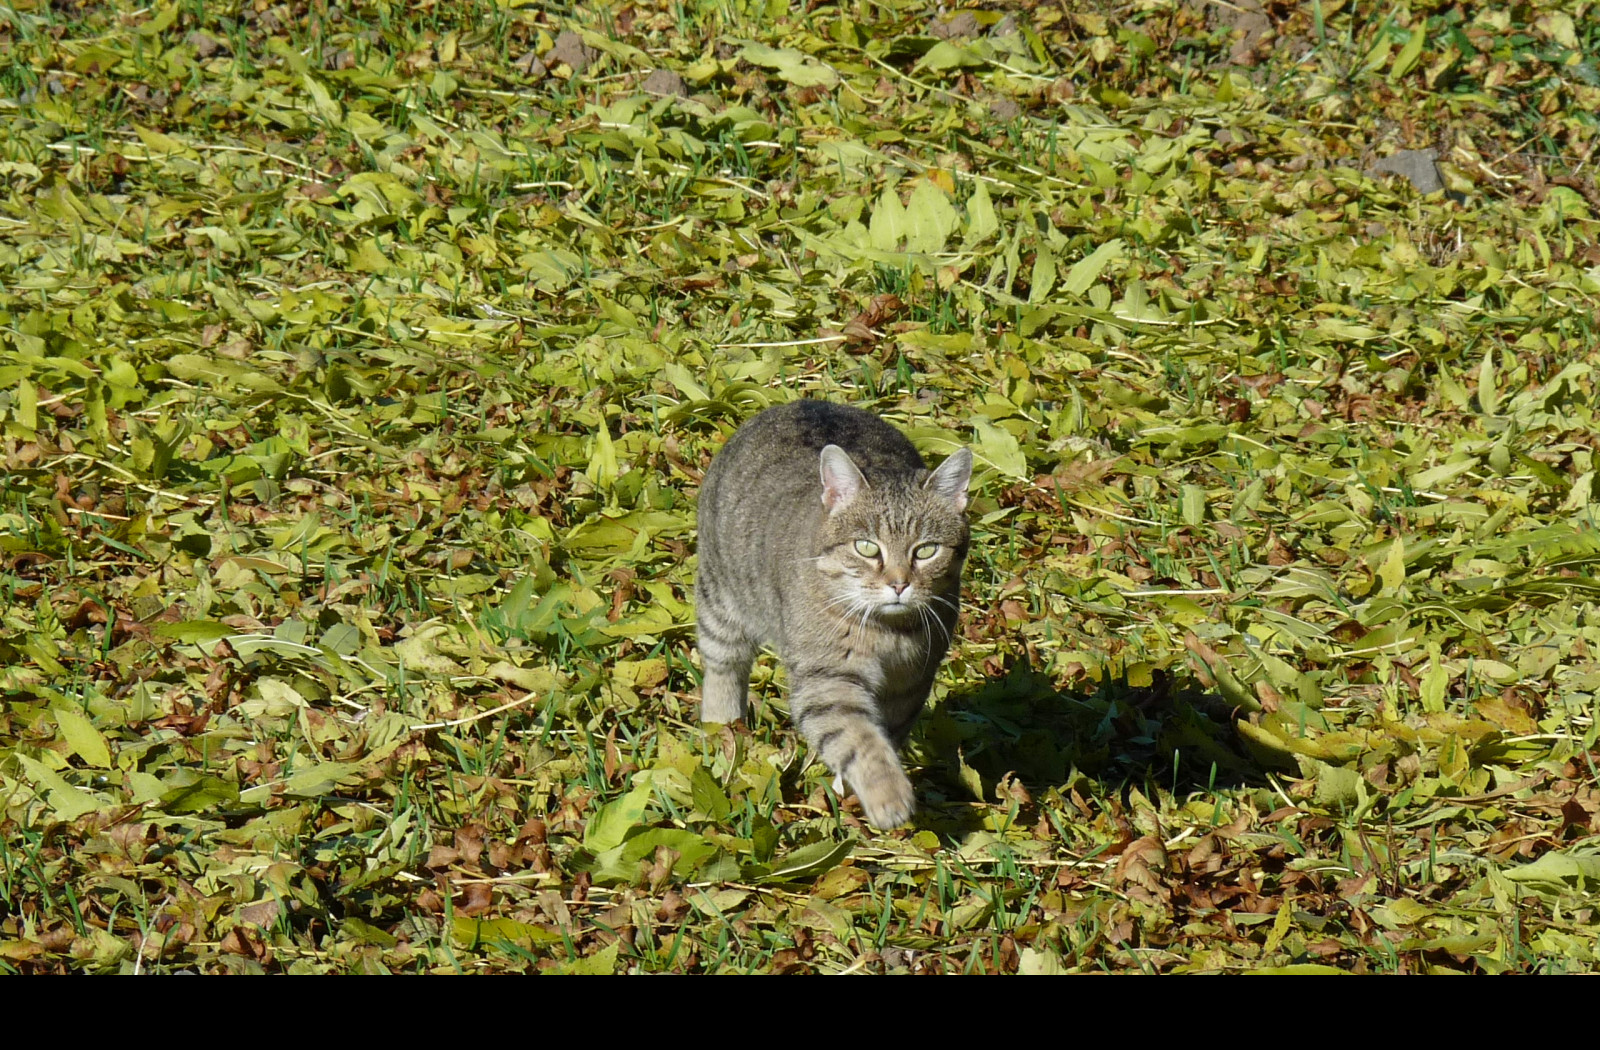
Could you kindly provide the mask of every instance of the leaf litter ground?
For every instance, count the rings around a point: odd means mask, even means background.
[[[644,3],[605,6],[246,2],[228,6],[15,3],[2,17],[0,292],[0,967],[14,971],[572,972],[1561,971],[1593,969],[1600,879],[1595,451],[1600,24],[1588,2],[1477,10],[1439,3],[1031,5]],[[845,399],[885,413],[933,457],[968,443],[980,462],[963,632],[909,753],[923,808],[913,826],[883,835],[864,827],[786,725],[781,668],[761,666],[756,724],[706,733],[695,723],[693,496],[711,452],[751,412],[800,394]]]

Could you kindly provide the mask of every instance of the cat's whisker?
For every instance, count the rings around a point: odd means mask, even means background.
[[[870,611],[870,606],[858,595],[851,592],[833,596],[824,603],[823,610],[831,612],[843,608],[837,617],[838,625],[832,635],[832,640],[838,641],[848,636],[851,629],[855,626],[858,614],[863,614],[862,626],[865,626],[864,613]]]
[[[925,605],[918,608],[924,619],[924,633],[931,645],[933,638],[931,627],[937,627],[944,638],[943,646],[938,651],[947,651],[952,641],[951,632],[942,619],[935,614],[932,609]]]
[[[856,607],[855,611],[858,615],[860,630],[864,632],[868,629],[874,608],[872,604],[865,599],[861,599]]]
[[[831,602],[824,607],[824,611],[831,613],[838,609],[837,618],[843,623],[846,631],[853,621],[859,608],[854,597],[847,597],[841,600]]]

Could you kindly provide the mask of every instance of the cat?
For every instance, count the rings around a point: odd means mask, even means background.
[[[745,717],[752,662],[761,644],[773,644],[788,673],[791,715],[802,735],[833,772],[856,793],[869,823],[883,830],[906,823],[914,810],[914,794],[897,755],[924,705],[957,623],[961,574],[970,539],[966,510],[972,466],[971,450],[961,447],[931,472],[906,436],[868,411],[820,400],[804,399],[764,410],[742,426],[714,458],[698,496],[698,565],[695,584],[698,642],[703,668],[701,721],[727,724]]]

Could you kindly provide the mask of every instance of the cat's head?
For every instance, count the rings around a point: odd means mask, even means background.
[[[828,582],[830,610],[847,618],[867,616],[892,624],[925,624],[927,611],[954,613],[962,564],[968,545],[969,529],[965,512],[972,465],[971,451],[961,447],[936,469],[917,479],[899,479],[877,486],[870,485],[850,456],[836,445],[827,445],[821,452],[822,499],[825,510],[817,568]]]

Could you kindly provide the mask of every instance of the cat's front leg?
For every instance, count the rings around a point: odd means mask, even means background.
[[[850,671],[807,670],[794,673],[791,694],[791,709],[798,728],[827,765],[856,793],[869,823],[882,830],[906,824],[916,806],[912,786],[899,761],[895,747],[880,721],[870,682]]]

